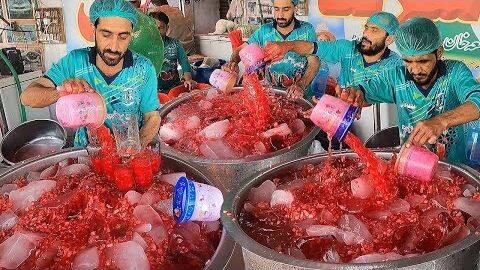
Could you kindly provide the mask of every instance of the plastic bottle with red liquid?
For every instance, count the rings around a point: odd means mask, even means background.
[[[153,183],[153,175],[152,164],[150,160],[150,155],[144,152],[134,157],[131,161],[131,168],[132,168],[135,180],[135,185],[138,191],[145,191],[149,189]]]
[[[118,190],[122,192],[126,192],[134,188],[135,183],[134,178],[134,174],[132,168],[128,165],[130,164],[118,164],[115,168],[114,174],[114,178],[113,180]]]

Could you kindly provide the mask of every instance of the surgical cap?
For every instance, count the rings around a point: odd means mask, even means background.
[[[398,27],[399,23],[397,19],[393,14],[386,12],[379,12],[372,15],[372,16],[368,18],[367,23],[372,23],[378,26],[388,33],[389,35],[393,35]]]
[[[396,32],[396,45],[402,56],[416,56],[429,54],[440,48],[442,41],[439,31],[434,22],[426,18],[417,17],[411,19],[400,25]]]
[[[91,6],[89,11],[90,21],[94,24],[99,18],[110,17],[120,17],[129,20],[132,24],[134,28],[137,23],[138,19],[136,14],[137,12],[135,8],[132,4],[127,1],[123,0],[95,0]]]
[[[300,0],[291,0],[291,2],[292,2],[294,6],[298,5],[299,1]],[[275,0],[271,0],[272,2],[273,4]]]

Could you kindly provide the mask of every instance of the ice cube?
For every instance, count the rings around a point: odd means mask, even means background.
[[[324,222],[330,223],[334,221],[335,221],[335,217],[334,216],[330,211],[326,209],[322,209],[321,214],[320,212],[320,216],[321,220],[326,221]]]
[[[356,235],[355,240],[358,243],[370,242],[374,239],[373,238],[369,231],[367,226],[360,220],[353,215],[351,214],[345,214],[340,217],[338,224],[339,226],[342,230],[354,233]]]
[[[403,256],[393,252],[388,253],[384,254],[378,253],[373,253],[360,256],[352,260],[351,263],[366,263],[381,262],[395,260],[401,259]]]
[[[199,148],[203,156],[210,159],[236,159],[238,156],[234,151],[224,140],[220,139],[221,140],[208,140],[202,143]]]
[[[152,225],[152,227],[161,226],[159,225],[163,226],[163,222],[159,214],[149,205],[139,205],[134,208],[133,213],[138,219],[144,223],[147,223]]]
[[[324,262],[329,263],[341,263],[342,261],[338,253],[335,249],[335,248],[332,247],[327,250],[322,258]]]
[[[161,200],[151,206],[157,211],[163,213],[168,216],[173,216],[173,198],[169,198],[171,199]]]
[[[244,204],[244,208],[246,212],[254,213],[253,212],[255,209],[255,205],[254,207],[251,203],[247,202]]]
[[[91,160],[89,156],[80,156],[77,158],[78,162],[76,163],[80,164],[84,164],[88,166],[91,166]]]
[[[473,185],[469,184],[466,184],[462,186],[463,194],[463,196],[469,198],[473,196],[476,191],[476,189]]]
[[[199,241],[201,237],[200,232],[201,232],[201,228],[198,224],[194,222],[189,221],[187,222],[181,223],[174,229],[176,234],[180,235],[181,236],[187,241],[191,243],[195,243]]]
[[[256,154],[260,154],[261,155],[267,153],[267,150],[265,146],[262,142],[258,141],[259,142],[255,142],[254,145],[253,144]]]
[[[129,190],[129,191],[125,193],[124,197],[126,198],[130,205],[134,205],[138,203],[142,197],[142,194],[134,190]]]
[[[436,196],[430,200],[433,206],[434,205],[436,207],[441,208],[445,210],[447,210],[447,205],[446,198],[441,195],[438,195]]]
[[[183,135],[183,130],[180,128],[171,123],[166,123],[160,127],[159,134],[160,139],[165,142],[168,143],[178,141]]]
[[[206,232],[204,233],[214,232],[218,231],[220,227],[220,223],[217,219],[216,221],[206,221],[202,222],[202,231]]]
[[[49,191],[56,187],[56,181],[50,180],[38,180],[40,181],[35,181],[28,184],[28,185],[16,190],[10,192],[9,197],[10,202],[11,200],[13,207],[11,208],[15,211],[20,209],[24,209],[31,203],[39,199],[44,193]]]
[[[58,249],[56,246],[52,246],[42,252],[41,253],[38,257],[35,263],[36,269],[49,269],[49,265],[50,266],[54,263],[55,257],[56,257],[58,253]]]
[[[47,179],[55,176],[56,175],[59,168],[58,164],[57,164],[50,166],[42,171],[40,175],[40,179]]]
[[[206,98],[204,99],[208,100],[211,100],[215,98],[219,95],[218,89],[214,88],[210,88],[207,92],[206,94]]]
[[[100,261],[100,259],[97,247],[92,247],[87,249],[83,250],[77,254],[73,262],[72,267],[73,270],[93,270],[98,268]]]
[[[462,197],[461,197],[454,200],[454,206],[458,209],[470,215],[475,217],[479,217],[480,215],[480,201],[474,199],[470,199]]]
[[[157,202],[161,199],[160,195],[157,191],[153,189],[150,189],[143,194],[142,195],[140,201],[137,203],[140,205],[151,205]]]
[[[337,237],[338,233],[339,233],[340,229],[334,226],[326,225],[312,225],[308,227],[307,226],[306,232],[308,236],[321,236],[319,237],[326,236],[330,236]]]
[[[0,230],[8,230],[15,226],[16,225],[18,221],[18,217],[12,210],[8,209],[0,214]]]
[[[272,194],[270,203],[271,207],[278,205],[284,205],[288,207],[291,207],[292,202],[294,201],[294,197],[292,193],[290,191],[280,190],[275,190]]]
[[[267,138],[277,135],[280,136],[286,136],[291,134],[292,132],[292,131],[285,122],[276,127],[266,131],[262,133],[263,136]]]
[[[150,268],[149,262],[145,253],[141,245],[133,241],[126,241],[128,242],[119,243],[108,249],[107,250],[107,259],[111,261],[111,264],[120,270],[129,270],[133,269],[138,270],[149,270]]]
[[[66,158],[68,159],[65,159],[61,161],[58,163],[59,169],[60,169],[72,164],[73,163],[71,159],[70,158]]]
[[[205,100],[200,100],[198,103],[199,108],[203,110],[208,110],[212,108],[213,107],[213,103],[210,102]]]
[[[407,201],[400,198],[395,198],[391,204],[389,204],[388,209],[388,210],[392,212],[392,214],[397,214],[406,212],[410,210],[410,205]]]
[[[58,176],[71,175],[82,175],[87,173],[90,171],[90,167],[84,164],[71,164],[73,165],[68,165],[62,168],[60,168],[57,174]]]
[[[377,220],[385,220],[393,214],[391,211],[387,210],[374,210],[365,214],[366,217]]]
[[[19,267],[30,255],[35,248],[36,243],[31,241],[30,237],[20,232],[16,232],[0,244],[0,268],[2,267],[8,269],[15,269]]]
[[[184,172],[176,172],[178,173],[162,174],[160,177],[160,181],[167,183],[168,183],[173,186],[175,186],[177,182],[180,177],[186,177],[186,173]]]
[[[405,198],[405,199],[410,205],[413,208],[417,207],[420,204],[424,202],[425,202],[425,197],[422,196],[422,195],[412,194],[414,195],[410,195],[406,197]]]
[[[292,129],[295,134],[303,134],[305,131],[306,127],[304,122],[300,119],[295,119],[292,123]]]
[[[442,242],[442,246],[446,246],[457,242],[462,240],[467,237],[470,233],[470,229],[466,226],[462,224],[457,226],[451,231],[443,237]]]
[[[152,230],[152,225],[148,223],[144,224],[137,225],[134,229],[134,231],[138,233],[144,233],[148,232]]]
[[[306,259],[306,258],[301,249],[296,248],[292,247],[294,248],[288,248],[288,255],[292,256],[296,258],[302,259]]]
[[[450,167],[444,166],[439,166],[439,167],[436,173],[436,176],[443,180],[449,181],[453,181],[451,173],[451,171]]]
[[[10,192],[18,189],[18,186],[15,184],[4,184],[0,189],[0,196],[9,196]]]
[[[275,183],[270,180],[266,180],[266,181],[262,183],[259,187],[256,188],[252,188],[249,193],[249,199],[251,203],[255,204],[260,202],[264,202],[269,203],[271,200],[273,192],[277,189]]]
[[[368,178],[364,177],[360,177],[351,181],[351,187],[352,195],[355,197],[363,199],[369,198],[373,193],[374,189],[370,182]]]
[[[33,171],[35,172],[30,172],[28,173],[26,178],[27,182],[30,182],[40,180],[40,178],[41,172],[37,172]]]
[[[201,131],[200,130],[199,135],[204,137],[208,139],[218,139],[222,138],[226,135],[230,128],[231,127],[230,123],[231,122],[227,119],[224,120],[215,122],[206,127]]]
[[[197,116],[196,115],[188,117],[185,127],[188,130],[199,128],[201,124],[201,119]]]
[[[161,244],[166,238],[167,237],[167,233],[163,225],[158,225],[160,226],[153,227],[152,230],[148,232],[148,234],[157,245]]]
[[[132,241],[133,241],[139,244],[144,250],[146,249],[148,245],[147,243],[141,235],[136,232],[133,233]]]

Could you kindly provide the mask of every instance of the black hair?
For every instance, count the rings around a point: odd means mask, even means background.
[[[169,19],[167,15],[165,13],[161,12],[153,12],[149,14],[149,15],[155,19],[165,23],[167,26],[169,23]]]

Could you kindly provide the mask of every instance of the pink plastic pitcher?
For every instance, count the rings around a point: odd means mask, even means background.
[[[220,69],[215,69],[212,73],[209,79],[210,84],[215,87],[221,90],[222,92],[227,93],[231,92],[236,82],[236,74],[230,73]]]
[[[259,45],[255,44],[249,44],[239,52],[239,55],[241,60],[245,66],[246,69],[249,69],[253,68],[258,67],[264,63],[265,53],[264,51]]]
[[[335,97],[325,94],[319,99],[319,100],[312,112],[310,118],[314,124],[315,124],[331,136],[335,136],[340,141],[342,141],[353,122],[357,114],[359,108],[352,106],[345,102]]]
[[[433,176],[435,175],[438,164],[439,157],[434,153],[423,147],[415,146],[410,146],[409,148],[403,147],[398,156],[395,165],[396,170],[399,174],[414,178],[423,181],[428,181],[432,180]]]
[[[95,128],[102,125],[106,116],[106,106],[103,98],[97,93],[85,93],[73,94],[60,97],[56,104],[56,113],[58,120],[62,126],[70,128],[88,127]]]

